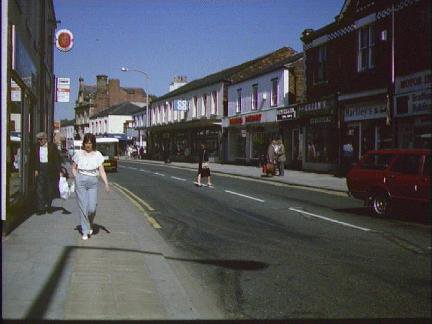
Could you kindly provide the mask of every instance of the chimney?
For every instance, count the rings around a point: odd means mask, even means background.
[[[169,92],[173,91],[178,88],[179,88],[184,85],[188,83],[187,78],[187,76],[176,76],[173,78],[173,82],[170,84],[169,88]]]
[[[97,93],[106,94],[107,94],[107,81],[108,77],[105,75],[97,75]]]

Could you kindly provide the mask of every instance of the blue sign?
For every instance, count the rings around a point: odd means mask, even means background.
[[[188,104],[187,100],[174,100],[174,110],[179,111],[187,111],[188,109]]]

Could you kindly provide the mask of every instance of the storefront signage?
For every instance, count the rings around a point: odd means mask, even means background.
[[[371,103],[365,103],[353,105],[346,105],[344,113],[344,121],[353,121],[373,119],[382,118],[386,117],[386,102],[373,102]]]
[[[426,89],[430,89],[432,86],[432,70],[426,70],[405,76],[400,77],[396,77],[395,81],[396,85],[395,92],[396,95],[405,94],[412,92],[420,91]]]
[[[327,99],[329,100],[325,100],[308,103],[303,104],[299,104],[298,107],[299,117],[309,116],[314,115],[325,115],[332,114],[335,107],[335,100],[333,99]]]
[[[414,92],[403,95],[396,96],[395,105],[395,116],[406,116],[415,115],[432,114],[432,89],[424,89],[426,90]]]
[[[18,102],[22,101],[21,100],[21,89],[15,81],[11,80],[11,101]]]
[[[229,120],[229,124],[232,125],[242,125],[243,121],[242,117],[238,117],[234,118],[230,118]]]
[[[277,110],[277,120],[291,120],[295,118],[295,108],[293,107],[289,107],[291,108],[286,108]]]
[[[320,116],[322,117],[318,117],[310,118],[309,123],[311,125],[322,124],[329,123],[333,123],[334,121],[334,120],[333,116]]]
[[[72,33],[70,30],[66,29],[62,29],[56,32],[56,48],[63,52],[67,52],[71,50],[73,46],[74,42],[74,38]]]
[[[63,78],[59,77],[57,78],[56,79],[56,102],[69,102],[70,98],[70,78]]]
[[[253,115],[250,115],[245,117],[245,121],[246,123],[257,122],[261,121],[261,114],[257,114]]]

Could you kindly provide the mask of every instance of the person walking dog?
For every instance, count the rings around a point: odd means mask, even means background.
[[[204,144],[201,144],[201,149],[199,155],[199,163],[198,168],[197,179],[195,183],[198,186],[202,186],[201,181],[202,178],[207,177],[207,186],[209,187],[213,187],[212,183],[211,182],[211,177],[209,165],[209,158],[208,151]]]
[[[93,232],[92,223],[96,212],[98,188],[98,176],[100,176],[104,183],[106,192],[111,191],[103,164],[104,158],[100,152],[96,150],[96,137],[92,134],[88,133],[84,135],[83,144],[83,150],[77,151],[73,157],[72,172],[75,178],[75,190],[80,213],[80,219],[82,231],[82,239],[86,241]]]
[[[48,143],[47,133],[43,132],[39,132],[36,136],[38,141],[31,155],[31,163],[34,174],[36,178],[37,213],[39,215],[46,213],[44,212],[52,213],[52,199],[60,197],[58,186],[59,182],[61,163],[60,155],[57,146],[53,143]]]

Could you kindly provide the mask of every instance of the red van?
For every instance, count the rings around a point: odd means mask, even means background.
[[[381,216],[387,216],[391,213],[392,207],[400,206],[412,208],[417,207],[424,209],[430,208],[430,183],[431,149],[387,149],[381,150],[369,151],[348,173],[346,179],[350,195],[356,198],[364,200],[374,215]]]

